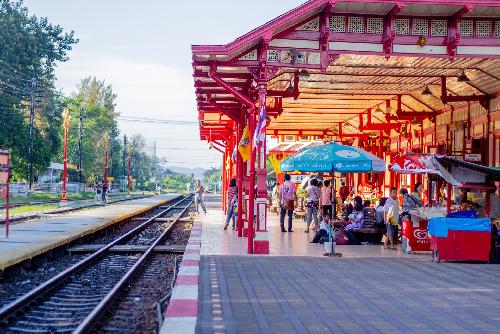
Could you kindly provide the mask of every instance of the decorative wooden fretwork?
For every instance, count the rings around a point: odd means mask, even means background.
[[[305,52],[297,52],[295,58],[295,63],[298,64],[304,64],[306,61],[306,56]]]
[[[254,49],[240,58],[238,59],[244,61],[248,61],[257,60],[257,51],[258,50]]]
[[[476,21],[476,37],[489,37],[492,35],[493,23],[492,21],[486,21],[480,20],[482,21]]]
[[[344,16],[332,16],[330,19],[330,31],[334,32],[343,33],[346,31],[345,24],[346,26],[346,17]]]
[[[317,17],[312,20],[298,27],[296,30],[305,31],[319,31],[319,17]]]
[[[318,52],[309,52],[308,54],[307,63],[310,64],[316,64],[314,65],[320,64],[320,53]]]
[[[401,35],[409,35],[409,31],[410,21],[409,19],[395,19],[394,22],[394,29],[396,34]]]
[[[473,20],[462,20],[460,23],[460,32],[461,36],[466,37],[472,37],[473,35]]]
[[[431,35],[439,37],[440,36],[447,36],[447,20],[431,20]]]
[[[367,33],[372,34],[382,34],[383,32],[383,18],[375,17],[373,18],[368,18],[367,21]]]
[[[267,53],[267,61],[270,62],[279,62],[279,51],[275,50],[268,50]]]
[[[348,32],[351,33],[365,33],[364,17],[349,17],[348,20]]]
[[[413,19],[412,22],[412,35],[421,36],[427,36],[429,33],[429,24],[427,19]]]

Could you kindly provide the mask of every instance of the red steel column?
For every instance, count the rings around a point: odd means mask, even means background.
[[[267,174],[266,165],[266,138],[265,134],[266,128],[266,119],[263,119],[263,130],[257,135],[261,136],[258,147],[257,146],[258,154],[257,188],[257,231],[255,232],[254,253],[259,254],[269,254],[269,240],[267,228],[267,212],[268,208],[267,197],[267,189],[266,178]],[[261,80],[259,83],[259,117],[264,113],[266,106],[267,85],[265,80]]]
[[[244,194],[243,189],[243,163],[241,155],[237,151],[237,158],[236,167],[237,171],[236,176],[237,174],[238,198],[238,210],[237,225],[238,237],[242,237],[243,233],[243,198]],[[243,131],[243,124],[238,122],[237,129],[237,145],[241,139]]]
[[[255,108],[250,108],[249,113],[249,133],[250,131],[249,140],[250,149],[249,170],[249,194],[248,221],[248,254],[254,254],[254,220],[255,184],[255,178],[256,174],[255,165],[255,161],[256,151],[254,145],[255,118]]]

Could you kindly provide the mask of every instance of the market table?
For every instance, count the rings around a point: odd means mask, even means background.
[[[449,261],[477,261],[488,262],[491,248],[491,219],[487,218],[430,218],[429,223],[429,232],[431,235],[431,248],[433,252],[433,256],[438,262],[442,260]]]

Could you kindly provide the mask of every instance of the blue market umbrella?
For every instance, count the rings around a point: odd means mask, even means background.
[[[280,167],[281,171],[318,172],[327,173],[331,173],[333,182],[332,193],[335,186],[334,172],[347,173],[382,172],[386,171],[386,165],[385,161],[361,149],[332,142],[329,143],[304,149],[304,150],[288,157],[281,162]],[[332,202],[332,222],[336,215],[336,206]]]
[[[306,149],[288,157],[281,162],[280,167],[281,171],[319,172],[327,173],[331,172],[352,173],[375,172],[383,172],[387,169],[385,161],[361,149],[332,142],[326,144],[312,147]]]

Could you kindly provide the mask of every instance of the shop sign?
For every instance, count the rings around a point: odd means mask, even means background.
[[[482,160],[482,155],[480,154],[476,154],[466,153],[464,156],[464,160],[470,162],[481,162]]]

